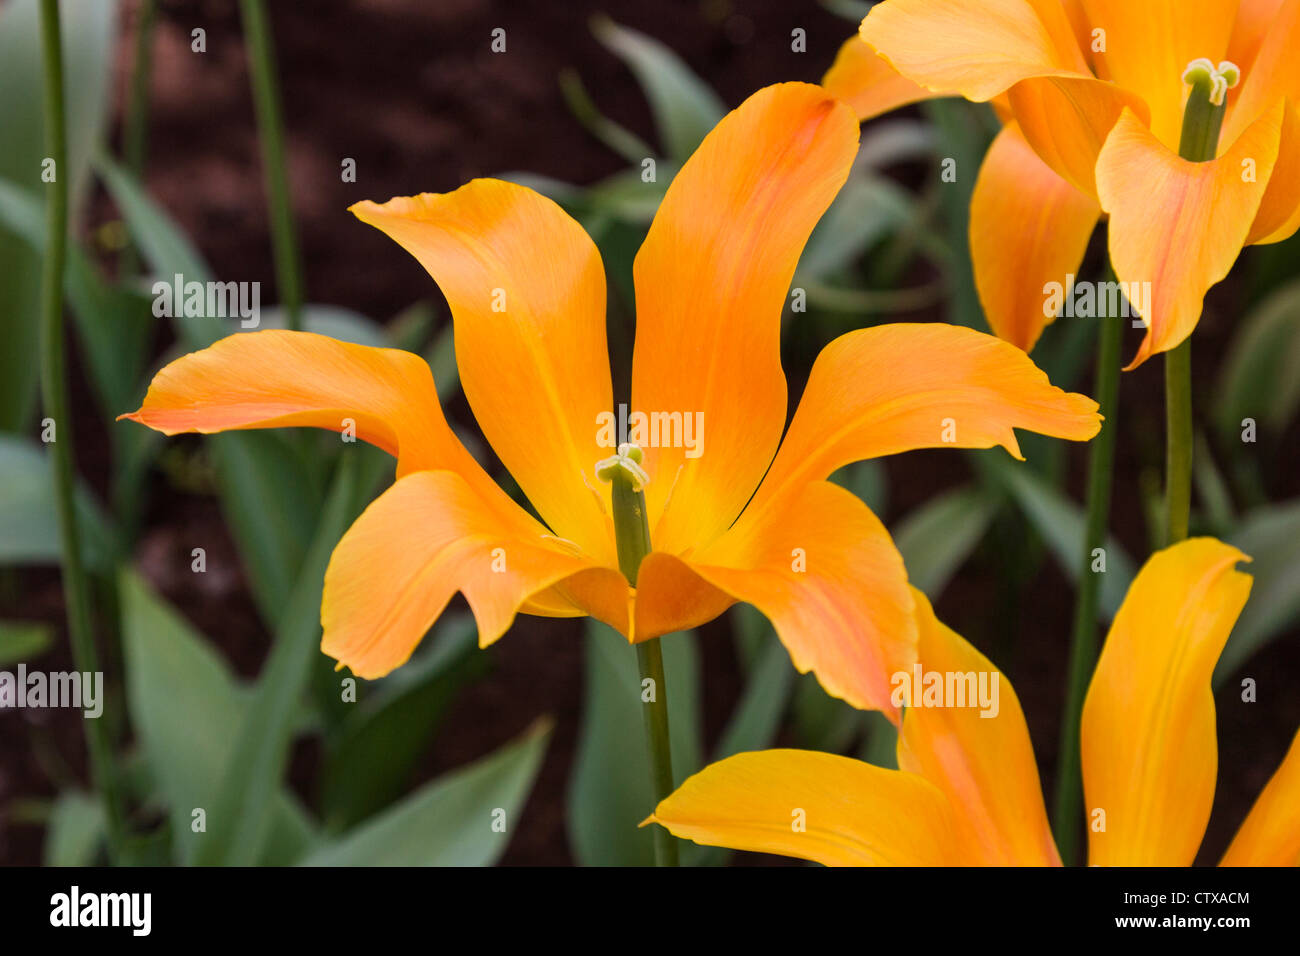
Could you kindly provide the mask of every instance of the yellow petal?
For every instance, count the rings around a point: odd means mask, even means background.
[[[1022,134],[1043,161],[1081,192],[1096,199],[1095,168],[1100,149],[1126,106],[1145,121],[1149,114],[1145,103],[1137,96],[1113,84],[1089,77],[1043,77],[1024,80],[1011,88],[1008,97]]]
[[[1070,22],[1059,0],[888,0],[873,6],[859,28],[862,38],[881,53],[899,73],[937,94],[962,96],[975,101],[987,101],[1027,77],[1054,75],[1090,75]]]
[[[1091,865],[1189,866],[1193,861],[1208,821],[1215,787],[1217,756],[1214,704],[1209,682],[1217,660],[1250,591],[1251,578],[1234,567],[1248,558],[1235,548],[1211,538],[1195,538],[1155,553],[1139,572],[1113,622],[1088,691],[1082,715],[1081,746]]]
[[[477,621],[480,646],[487,646],[500,637],[529,598],[579,574],[601,575],[606,587],[620,587],[626,595],[626,584],[616,572],[558,543],[519,507],[506,516],[489,507],[461,477],[448,471],[421,471],[402,478],[368,507],[337,545],[326,572],[321,613],[323,631],[322,650],[365,679],[381,677],[405,662],[456,591],[464,594]]]
[[[1262,792],[1234,838],[1221,862],[1222,866],[1300,866],[1300,734],[1297,734],[1281,764]]]
[[[613,408],[605,329],[605,279],[597,248],[580,226],[550,200],[522,186],[495,180],[476,180],[453,192],[354,204],[352,210],[361,220],[379,228],[410,252],[433,277],[448,300],[454,320],[457,364],[463,388],[485,437],[539,513],[555,532],[613,564],[612,526],[607,516],[608,490],[595,481],[593,465],[611,452],[598,444],[599,416]]]
[[[1060,866],[1060,861],[1047,819],[1036,762],[1023,713],[1011,683],[970,644],[938,620],[925,596],[914,589],[919,627],[918,657],[923,679],[918,689],[911,674],[912,705],[905,710],[898,745],[899,769],[923,776],[945,793],[955,812],[960,832],[973,846],[972,856],[989,865]],[[925,675],[934,673],[953,688],[954,696],[941,707],[922,706]]]
[[[1140,96],[1149,105],[1151,131],[1169,150],[1177,150],[1181,129],[1186,88],[1180,78],[1192,59],[1207,58],[1216,64],[1225,58],[1236,12],[1237,2],[1216,0],[1083,0],[1084,8],[1093,28],[1104,30],[1105,50],[1101,55],[1108,78]]]
[[[1077,272],[1100,213],[1098,204],[1058,175],[1038,157],[1014,124],[1004,128],[987,152],[974,188],[970,212],[970,245],[977,288],[989,325],[998,336],[1027,352],[1032,349],[1044,327],[1056,318],[1056,311],[1049,306],[1048,285],[1057,282],[1063,294],[1069,294],[1070,277]]]
[[[772,750],[737,754],[703,769],[657,806],[648,822],[663,825],[678,837],[699,843],[801,858],[832,866],[934,866],[967,864],[954,844],[951,808],[938,790],[919,776],[888,770],[842,756],[798,750]]]
[[[821,85],[831,94],[847,102],[853,109],[861,122],[902,106],[933,97],[933,93],[902,76],[868,44],[855,34],[842,45],[831,68],[824,77]]]
[[[1300,227],[1300,98],[1294,101],[1288,100],[1285,104],[1277,160],[1247,239],[1247,244],[1266,244],[1284,241],[1294,235]]]
[[[421,357],[401,350],[356,345],[314,333],[266,330],[229,336],[207,348],[172,361],[155,375],[139,411],[121,416],[169,435],[187,432],[214,433],[229,430],[295,426],[316,427],[341,432],[354,423],[356,436],[398,457],[398,476],[422,469],[451,469],[469,477],[482,471],[448,427],[441,410],[430,369]]]
[[[718,124],[672,182],[635,261],[637,325],[632,378],[632,412],[692,415],[703,427],[694,451],[683,441],[646,448],[644,466],[651,479],[645,492],[654,548],[674,554],[719,534],[733,522],[769,464],[785,422],[787,389],[780,363],[779,324],[796,263],[812,229],[846,179],[858,146],[859,128],[851,109],[813,84],[787,83],[761,89]]]
[[[940,323],[899,323],[852,331],[831,342],[817,358],[785,439],[749,509],[763,508],[787,490],[827,476],[849,462],[930,447],[986,448],[1001,445],[1017,458],[1021,457],[1013,429],[1021,428],[1072,440],[1088,440],[1100,430],[1100,419],[1093,399],[1056,388],[1023,351],[991,335]]]
[[[1141,283],[1150,290],[1149,301],[1141,310],[1149,328],[1131,369],[1153,354],[1169,350],[1181,343],[1198,323],[1206,290],[1227,275],[1247,238],[1277,157],[1282,113],[1279,108],[1261,117],[1213,162],[1187,162],[1161,144],[1127,109],[1101,150],[1097,168],[1097,183],[1102,209],[1110,215],[1108,250],[1118,278],[1125,283]],[[1254,170],[1253,181],[1247,181],[1246,170]]]
[[[1241,68],[1243,77],[1250,77],[1255,59],[1264,40],[1272,33],[1281,13],[1283,5],[1294,0],[1240,0],[1228,47],[1227,59]]]
[[[813,672],[827,692],[860,708],[879,709],[896,721],[898,711],[890,702],[889,676],[915,661],[916,624],[902,560],[881,521],[849,491],[828,482],[811,482],[762,513],[747,511],[725,535],[685,561],[696,576],[733,600],[752,604],[770,620],[800,673]],[[638,640],[652,635],[652,630],[640,631],[648,620],[666,618],[664,611],[650,612],[646,608],[683,601],[683,595],[700,594],[718,601],[718,594],[696,587],[688,589],[656,567],[651,575],[638,579],[637,606]],[[702,596],[699,607],[709,607]]]

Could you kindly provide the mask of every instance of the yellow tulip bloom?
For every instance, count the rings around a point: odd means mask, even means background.
[[[897,749],[899,770],[889,770],[841,756],[794,750],[743,753],[707,767],[659,804],[650,820],[699,843],[794,856],[831,865],[1061,865],[1048,823],[1028,730],[1014,690],[983,655],[939,621],[918,592],[919,654],[923,669],[950,681],[953,675],[987,674],[1000,692],[994,708],[915,705],[905,709]],[[1234,567],[1247,556],[1213,538],[1190,539],[1153,555],[1136,577],[1110,630],[1084,704],[1081,744],[1091,864],[1188,866],[1197,853],[1210,814],[1217,770],[1215,714],[1210,682],[1215,663],[1249,594],[1251,578]],[[1300,865],[1300,738],[1298,734],[1281,766],[1261,794],[1223,859],[1223,865]]]
[[[352,419],[358,436],[397,457],[397,481],[366,510],[336,547],[326,575],[322,610],[323,650],[362,677],[380,677],[403,663],[457,591],[466,595],[484,647],[506,632],[517,614],[598,617],[635,642],[706,623],[737,601],[754,604],[772,621],[800,671],[814,671],[829,692],[860,707],[890,710],[887,675],[917,656],[913,603],[900,557],[882,523],[856,497],[825,479],[847,462],[926,447],[1004,448],[1019,457],[1014,427],[1082,441],[1099,431],[1094,401],[1056,389],[1022,352],[992,336],[953,326],[896,324],[849,332],[821,352],[787,432],[787,388],[778,353],[781,319],[797,259],[814,226],[847,178],[860,134],[853,111],[812,84],[784,84],[762,89],[720,122],[673,181],[634,264],[638,318],[630,407],[647,414],[693,413],[706,427],[702,449],[655,444],[635,452],[653,548],[633,575],[620,574],[608,487],[596,475],[610,466],[599,423],[614,407],[606,341],[604,271],[594,242],[557,204],[518,184],[478,179],[453,192],[359,203],[352,210],[405,247],[433,276],[450,303],[461,383],[483,435],[541,517],[535,519],[494,483],[446,425],[428,365],[416,355],[276,329],[235,335],[166,366],[131,419],[168,434],[298,425],[340,430]]]
[[[1300,0],[884,0],[872,8],[856,36],[844,45],[823,84],[852,105],[861,119],[931,96],[954,95],[993,103],[1006,124],[985,157],[971,198],[970,239],[978,292],[995,333],[1029,351],[1055,312],[1044,308],[1048,284],[1067,285],[1081,261],[1099,216],[1109,215],[1109,254],[1119,280],[1137,291],[1148,332],[1130,368],[1183,342],[1196,326],[1206,291],[1227,275],[1244,245],[1282,241],[1300,229],[1300,18]],[[1217,65],[1225,79],[1215,94],[1227,103],[1216,159],[1192,163],[1177,155],[1186,94],[1183,72],[1198,59]]]

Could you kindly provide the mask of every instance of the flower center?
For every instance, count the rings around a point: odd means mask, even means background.
[[[1216,158],[1219,135],[1225,110],[1227,91],[1239,84],[1240,69],[1230,61],[1221,61],[1217,67],[1207,58],[1198,58],[1190,63],[1182,74],[1182,80],[1191,87],[1184,113],[1179,152],[1183,159],[1196,162],[1204,162]]]
[[[597,463],[596,474],[599,479],[612,485],[612,508],[617,551],[620,569],[630,584],[635,587],[640,564],[651,548],[645,502],[643,490],[649,479],[642,465],[644,453],[638,445],[626,442],[619,445],[616,454]]]

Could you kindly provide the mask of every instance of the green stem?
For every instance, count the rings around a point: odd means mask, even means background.
[[[42,400],[46,416],[55,422],[56,434],[51,448],[62,560],[62,579],[72,657],[77,671],[93,674],[100,672],[92,630],[89,582],[81,561],[81,542],[75,507],[75,473],[73,459],[73,438],[65,369],[62,282],[67,252],[68,205],[67,154],[61,37],[58,0],[41,0],[41,32],[43,57],[46,154],[54,162],[54,181],[50,184],[46,207],[46,247],[42,267],[40,346]],[[106,722],[100,718],[83,720],[93,782],[103,796],[111,856],[118,859],[123,845],[123,816]]]
[[[1082,802],[1082,785],[1079,736],[1083,703],[1098,652],[1098,603],[1102,574],[1093,570],[1094,550],[1105,547],[1113,477],[1116,438],[1122,331],[1120,316],[1102,316],[1099,335],[1094,393],[1104,419],[1101,430],[1089,445],[1085,536],[1081,570],[1076,600],[1066,686],[1066,698],[1062,716],[1054,822],[1055,839],[1063,862],[1070,866],[1078,858]],[[1113,270],[1107,268],[1106,281],[1114,281]]]
[[[643,714],[651,771],[651,780],[656,805],[672,794],[674,787],[673,780],[666,685],[661,642],[656,638],[635,645],[642,687],[650,680],[651,699],[644,702]],[[644,497],[625,473],[617,472],[612,476],[612,500],[617,549],[620,569],[635,588],[640,563],[650,551],[650,539]],[[653,827],[656,866],[678,866],[678,841],[665,827]]]
[[[156,0],[142,0],[139,8],[135,42],[133,66],[128,99],[125,110],[123,140],[123,154],[126,167],[139,181],[143,179],[147,143],[150,81],[152,69],[152,40],[156,9]],[[139,269],[139,254],[134,241],[128,241],[119,263],[120,276],[132,277]]]
[[[285,309],[287,327],[292,330],[300,330],[303,295],[301,263],[292,213],[285,154],[284,133],[270,25],[263,0],[241,0],[241,16],[249,50],[251,80],[257,118],[259,139],[262,145],[271,221],[272,240],[279,299]]]
[[[1191,378],[1191,341],[1190,337],[1165,355],[1166,440],[1166,505],[1165,546],[1177,543],[1187,538],[1189,530],[1193,458],[1193,428]]]

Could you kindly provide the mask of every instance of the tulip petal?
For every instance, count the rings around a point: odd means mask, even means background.
[[[1113,622],[1090,685],[1082,712],[1081,751],[1089,831],[1089,862],[1098,865],[1188,866],[1193,862],[1208,820],[1215,788],[1217,757],[1214,702],[1209,683],[1217,660],[1249,593],[1252,579],[1234,567],[1248,558],[1235,548],[1211,538],[1195,538],[1155,553],[1139,572]]]
[[[923,675],[937,673],[966,699],[964,707],[956,700],[945,700],[945,707],[915,706],[923,689],[912,686],[912,704],[904,713],[897,751],[900,769],[923,776],[946,794],[957,815],[959,829],[972,841],[972,856],[989,865],[1060,866],[1060,861],[1047,819],[1038,771],[1024,715],[1011,683],[976,649],[937,619],[925,595],[914,590],[919,628],[918,658]],[[981,679],[988,697],[980,698]]]
[[[355,422],[356,436],[398,457],[398,476],[425,469],[451,469],[466,476],[485,475],[445,423],[429,365],[417,355],[399,350],[356,345],[313,333],[274,329],[230,335],[209,347],[174,360],[155,375],[139,411],[121,416],[169,435],[188,432],[213,433],[229,430],[298,426],[316,427],[341,432]]]
[[[932,92],[902,76],[868,44],[855,34],[842,44],[830,69],[823,78],[821,85],[831,94],[849,103],[860,121],[865,121],[899,107],[934,97]]]
[[[1300,734],[1297,734],[1281,764],[1256,801],[1221,862],[1222,866],[1300,866]]]
[[[1285,102],[1277,160],[1247,239],[1247,244],[1266,244],[1284,241],[1300,230],[1300,99]]]
[[[1188,162],[1169,150],[1127,109],[1101,151],[1097,168],[1098,192],[1103,210],[1110,214],[1109,237],[1110,258],[1121,282],[1149,284],[1150,300],[1141,311],[1149,329],[1130,369],[1142,364],[1150,355],[1176,347],[1189,335],[1199,319],[1206,290],[1227,275],[1246,240],[1277,158],[1282,114],[1280,101],[1277,108],[1253,123],[1228,150],[1211,162]]]
[[[1054,75],[1091,76],[1075,37],[1073,28],[1059,0],[890,0],[874,5],[860,26],[860,35],[892,64],[900,74],[939,95],[960,95],[975,101],[987,101],[1027,77]]]
[[[1043,161],[1081,192],[1094,199],[1096,195],[1095,168],[1100,149],[1126,106],[1145,121],[1149,114],[1146,104],[1137,96],[1111,83],[1088,77],[1043,77],[1024,80],[1011,88],[1008,97],[1023,136]]]
[[[1155,137],[1169,149],[1177,150],[1181,129],[1186,88],[1180,79],[1191,60],[1206,57],[1216,64],[1225,58],[1238,4],[1214,0],[1083,0],[1084,9],[1094,28],[1104,30],[1105,50],[1100,55],[1109,79],[1142,97],[1150,109],[1150,128]]]
[[[720,613],[723,596],[753,605],[770,620],[800,673],[814,672],[827,693],[863,709],[879,709],[896,722],[898,710],[890,703],[889,676],[915,661],[916,624],[902,560],[881,521],[853,494],[828,482],[812,482],[787,498],[784,505],[759,514],[745,513],[732,529],[708,547],[682,560],[701,581],[687,589],[682,583],[685,568],[668,566],[662,559],[643,563],[637,593],[637,641],[669,631],[682,602],[690,598],[696,611]]]
[[[1100,430],[1096,402],[1084,395],[1066,392],[1054,386],[1022,350],[989,334],[941,323],[898,323],[852,331],[832,341],[818,356],[785,439],[748,512],[766,507],[789,489],[799,489],[808,481],[824,478],[849,462],[930,447],[986,448],[1000,445],[1017,458],[1021,457],[1013,429],[1022,428],[1070,440],[1088,440]]]
[[[1283,5],[1294,0],[1239,0],[1226,58],[1238,66],[1242,72],[1243,77],[1251,78],[1255,60],[1264,40],[1276,31],[1275,26],[1282,12]]]
[[[952,809],[938,790],[920,777],[832,754],[795,750],[772,750],[738,754],[704,768],[659,804],[647,822],[662,824],[678,837],[699,843],[800,858],[832,866],[918,866],[959,865],[964,862],[953,845]]]
[[[365,679],[381,677],[403,664],[457,591],[464,594],[477,621],[480,646],[486,647],[502,635],[531,596],[545,591],[549,602],[562,593],[565,580],[577,575],[600,576],[605,587],[628,589],[622,577],[546,534],[547,530],[518,507],[509,516],[492,509],[460,476],[448,471],[422,471],[403,477],[371,504],[339,541],[326,572],[321,612],[323,631],[322,650]]]
[[[679,412],[703,423],[702,442],[694,452],[679,440],[646,448],[644,466],[651,480],[645,491],[653,544],[659,550],[676,553],[721,533],[737,516],[772,459],[785,421],[787,390],[780,362],[779,338],[781,314],[797,260],[814,226],[845,181],[857,149],[859,127],[851,109],[813,84],[787,83],[761,89],[717,125],[673,181],[634,263],[638,323],[633,361],[632,410],[648,415]]]
[[[589,552],[613,563],[612,525],[608,517],[608,489],[595,482],[594,464],[611,452],[597,442],[601,415],[609,415],[613,405],[605,329],[605,279],[599,254],[588,234],[554,202],[523,186],[496,180],[476,180],[450,193],[397,198],[383,204],[363,202],[350,207],[357,217],[383,231],[414,256],[440,286],[453,314],[457,363],[463,388],[485,437],[545,521],[557,532]]]
[[[970,210],[970,244],[977,289],[991,329],[1000,337],[1028,353],[1047,324],[1055,320],[1056,312],[1048,306],[1047,285],[1056,282],[1067,296],[1072,284],[1068,277],[1076,274],[1101,211],[1097,203],[1058,175],[1044,163],[1026,141],[1015,124],[1005,127],[988,150],[975,185]]]

